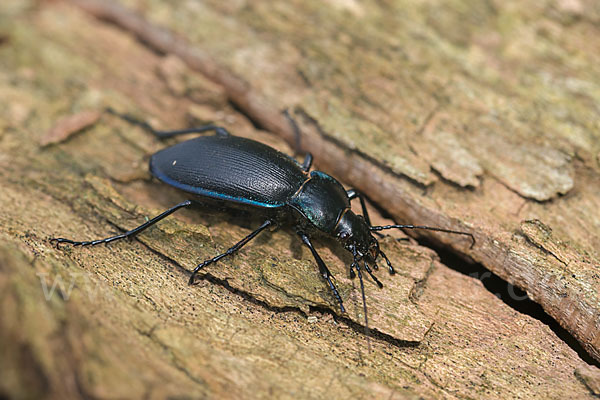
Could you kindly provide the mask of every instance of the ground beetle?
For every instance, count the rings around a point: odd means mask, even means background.
[[[184,134],[214,131],[216,135],[199,137],[173,145],[152,155],[149,166],[151,174],[165,183],[202,199],[209,199],[233,207],[247,207],[262,210],[266,220],[254,231],[224,252],[197,265],[188,281],[191,285],[200,269],[236,252],[268,227],[292,223],[302,241],[310,250],[319,268],[319,272],[330,288],[344,314],[345,310],[342,299],[333,281],[333,276],[315,249],[310,238],[318,233],[336,238],[354,256],[350,268],[350,277],[359,276],[366,324],[366,305],[361,265],[379,287],[384,287],[373,274],[371,267],[378,270],[377,259],[381,256],[385,261],[391,274],[395,272],[386,254],[380,249],[378,241],[373,232],[395,228],[424,229],[470,236],[474,244],[474,237],[470,233],[426,226],[400,225],[372,226],[368,214],[363,196],[356,189],[346,190],[336,179],[321,171],[310,171],[312,157],[309,152],[301,164],[293,158],[257,141],[231,135],[225,128],[213,125],[174,131],[157,131],[148,124],[131,117],[108,110],[109,112],[143,128],[160,138],[167,138]],[[97,245],[133,236],[180,209],[194,204],[190,199],[178,204],[136,228],[122,234],[103,239],[90,241],[78,241],[62,238],[50,239],[58,244],[65,243],[77,246]],[[363,215],[357,215],[350,209],[350,200],[359,198]],[[299,133],[296,122],[285,112],[298,137]]]

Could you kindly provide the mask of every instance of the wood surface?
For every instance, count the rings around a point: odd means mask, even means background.
[[[265,398],[590,398],[600,393],[600,303],[598,299],[600,231],[599,36],[600,11],[594,1],[494,2],[216,1],[7,1],[0,5],[0,159],[0,395],[11,398],[66,397],[115,398]],[[399,273],[390,277],[383,267],[377,273],[385,288],[366,283],[371,336],[365,336],[359,285],[348,277],[349,255],[332,240],[318,240],[318,249],[334,274],[349,311],[341,316],[310,255],[289,228],[263,234],[237,255],[209,268],[195,286],[185,284],[193,267],[244,237],[261,222],[258,215],[200,209],[180,212],[130,241],[87,249],[51,246],[49,237],[60,236],[84,240],[102,238],[134,227],[186,198],[149,177],[147,159],[167,144],[102,111],[106,106],[131,113],[165,130],[215,121],[236,134],[262,141],[290,154],[297,150],[312,152],[318,167],[368,195],[376,223],[413,223],[468,231],[476,235],[475,247],[462,237],[413,231],[422,244],[397,233],[381,242]],[[290,108],[302,128],[300,148],[281,110]]]

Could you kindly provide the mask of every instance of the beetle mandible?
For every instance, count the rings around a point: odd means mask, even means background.
[[[139,126],[161,139],[192,133],[215,132],[213,136],[202,136],[173,145],[152,155],[149,164],[151,174],[165,183],[201,199],[209,199],[235,207],[247,207],[261,210],[265,217],[264,222],[255,230],[224,252],[197,265],[190,276],[189,283],[193,284],[196,275],[202,268],[238,251],[261,232],[269,227],[291,223],[302,241],[310,250],[317,264],[321,275],[339,304],[341,312],[345,313],[343,301],[334,283],[333,276],[313,245],[311,237],[320,234],[336,238],[352,254],[353,260],[350,266],[350,278],[359,277],[366,323],[368,325],[362,271],[363,268],[381,289],[382,284],[373,273],[373,269],[378,269],[377,261],[381,256],[387,265],[391,275],[395,270],[373,233],[388,229],[423,229],[470,236],[473,245],[475,240],[471,233],[434,227],[413,225],[400,225],[372,226],[368,214],[364,197],[355,189],[346,190],[335,178],[321,171],[311,170],[312,156],[309,152],[302,163],[287,155],[257,141],[232,135],[223,127],[212,125],[173,131],[158,131],[146,123],[108,108],[108,112]],[[134,236],[178,210],[192,205],[194,200],[187,200],[172,207],[141,225],[127,232],[99,240],[79,241],[63,238],[52,238],[57,245],[64,243],[76,246],[92,246]],[[356,215],[351,209],[350,201],[359,198],[363,215]],[[294,120],[285,112],[298,138],[299,130]]]

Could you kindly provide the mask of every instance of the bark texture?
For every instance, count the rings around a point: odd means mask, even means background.
[[[0,141],[0,394],[12,397],[171,397],[498,398],[586,398],[599,394],[600,376],[591,358],[600,359],[599,257],[600,239],[599,40],[600,11],[593,1],[501,2],[389,2],[319,1],[195,2],[123,1],[121,5],[107,1],[33,2],[10,0],[0,5]],[[510,289],[497,297],[481,269],[461,260],[453,270],[443,264],[435,252],[412,241],[382,240],[382,244],[399,273],[391,278],[383,269],[377,274],[386,287],[366,286],[372,336],[368,347],[357,283],[348,278],[349,256],[333,242],[321,241],[319,250],[334,274],[350,312],[341,316],[308,251],[286,230],[264,234],[237,255],[209,268],[195,287],[184,284],[192,267],[243,237],[261,222],[255,215],[185,211],[158,224],[133,241],[89,249],[53,248],[47,238],[57,236],[86,240],[100,238],[135,226],[185,198],[149,178],[146,163],[150,154],[166,146],[139,129],[98,111],[108,106],[137,115],[164,129],[213,121],[240,135],[260,140],[290,154],[296,139],[279,110],[290,108],[302,126],[300,147],[313,153],[317,167],[359,189],[396,221],[471,231],[478,239],[473,249],[465,238],[427,233],[432,242],[481,265],[522,289],[586,349],[578,354],[567,333],[510,305]],[[280,137],[259,130],[247,117]],[[373,210],[376,223],[387,221]]]

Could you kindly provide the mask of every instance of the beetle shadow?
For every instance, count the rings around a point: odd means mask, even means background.
[[[194,221],[210,227],[225,223],[242,228],[249,233],[258,228],[267,218],[264,214],[258,213],[254,210],[240,209],[232,209],[228,207],[217,207],[203,203],[195,203],[191,209],[184,211],[191,216]],[[318,265],[295,231],[293,224],[285,224],[272,231],[268,230],[264,231],[244,247],[257,246],[268,246],[273,239],[273,235],[289,235],[289,248],[292,258],[299,260],[308,260],[314,268],[314,279],[322,283],[324,304],[328,304],[331,294],[327,285],[320,275]],[[324,261],[335,277],[342,273],[339,262],[346,277],[349,277],[349,267],[353,260],[352,254],[343,248],[341,244],[333,238],[324,235],[314,234],[311,239],[318,253],[325,257]],[[254,293],[231,286],[229,282],[209,273],[200,278],[219,285],[251,302],[274,312],[304,312],[295,305],[289,305],[281,307],[274,306],[256,297]],[[328,305],[317,305],[309,307],[309,314],[314,312],[331,315],[335,320],[360,334],[365,334],[365,326],[360,320],[347,315],[340,315],[334,310],[335,304]],[[397,339],[372,327],[366,334],[371,338],[390,343],[398,348],[415,347],[419,343]],[[354,307],[361,308],[359,297],[352,296],[343,300],[351,302],[357,302]],[[365,284],[375,284],[365,273]],[[338,268],[333,266],[332,258],[338,258]],[[361,287],[353,283],[353,291],[359,291]],[[228,247],[235,243],[221,243]],[[326,253],[325,249],[329,249],[330,254]]]

